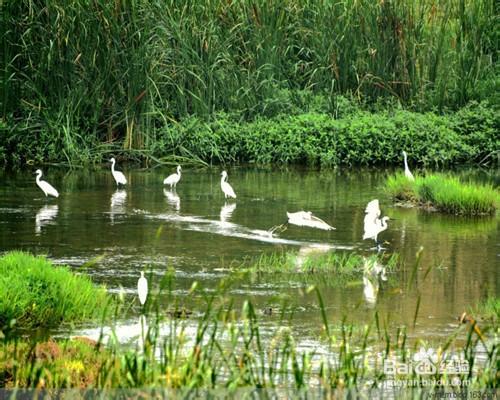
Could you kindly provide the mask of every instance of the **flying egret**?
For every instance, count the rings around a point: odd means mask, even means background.
[[[299,226],[306,226],[319,229],[326,230],[335,230],[335,228],[331,226],[324,221],[317,217],[313,215],[311,211],[297,211],[299,212],[291,213],[287,212],[288,223]]]
[[[36,182],[40,189],[44,192],[45,196],[49,195],[57,198],[59,195],[58,191],[51,185],[47,182],[40,179],[42,175],[42,171],[38,168],[35,173],[37,175],[36,180]]]
[[[411,181],[414,181],[415,179],[408,166],[407,159],[407,154],[404,150],[403,152],[404,160],[404,165],[405,169],[404,173],[407,179]]]
[[[226,198],[230,197],[231,198],[236,198],[236,195],[233,189],[230,184],[226,181],[228,176],[226,171],[222,171],[221,176],[222,176],[221,181],[221,188],[224,193],[225,197]]]
[[[148,293],[148,283],[143,271],[141,271],[141,276],[138,280],[138,284],[137,285],[139,300],[142,306],[146,301]]]
[[[375,242],[379,251],[382,249],[380,245],[377,240],[378,234],[387,229],[387,222],[390,218],[386,216],[380,218],[381,213],[378,198],[369,202],[365,210],[366,214],[364,220],[364,231],[363,240],[368,239],[373,239]]]
[[[175,188],[177,183],[180,181],[181,177],[181,171],[182,169],[180,165],[178,165],[177,168],[177,173],[174,173],[165,178],[163,182],[164,185],[170,185],[171,189],[173,187]]]
[[[115,179],[117,186],[120,184],[125,185],[127,182],[127,180],[125,176],[122,172],[118,171],[115,170],[115,165],[116,161],[114,157],[110,159],[110,161],[112,164],[111,169],[114,180]]]

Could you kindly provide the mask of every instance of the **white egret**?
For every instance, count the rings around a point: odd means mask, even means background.
[[[386,216],[380,218],[381,213],[378,198],[369,202],[365,210],[366,215],[364,219],[364,231],[363,240],[368,239],[373,239],[375,242],[379,251],[381,250],[381,246],[378,242],[377,235],[388,228],[387,222],[390,218]]]
[[[48,182],[41,180],[40,179],[42,175],[42,171],[38,168],[35,173],[37,175],[36,180],[36,182],[40,189],[44,192],[45,196],[49,195],[57,198],[59,195],[58,191],[50,184]]]
[[[144,271],[141,271],[141,276],[138,280],[138,284],[137,285],[139,300],[142,306],[146,301],[148,293],[148,282],[144,275]]]
[[[407,154],[404,150],[403,152],[404,160],[404,165],[405,169],[404,173],[407,179],[411,181],[414,181],[415,179],[408,166],[407,159]]]
[[[181,171],[182,169],[180,165],[178,165],[177,168],[177,173],[174,173],[170,175],[166,178],[164,179],[163,184],[168,185],[170,185],[171,189],[173,187],[175,188],[177,183],[180,181],[181,177]]]
[[[299,226],[304,226],[326,230],[335,230],[335,228],[326,223],[326,222],[315,216],[309,211],[298,211],[300,212],[291,213],[287,212],[288,223]]]
[[[114,157],[110,159],[110,161],[112,164],[111,169],[114,180],[115,179],[117,186],[120,184],[125,185],[127,182],[127,180],[125,176],[122,172],[118,171],[115,170],[115,165],[116,161]]]
[[[231,198],[236,198],[236,195],[231,185],[227,182],[226,181],[228,176],[226,171],[222,171],[221,176],[222,176],[221,181],[221,188],[224,193],[225,197],[226,198],[230,197]]]

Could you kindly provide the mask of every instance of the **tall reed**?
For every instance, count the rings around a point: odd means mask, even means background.
[[[90,159],[93,155],[80,149],[119,143],[115,150],[141,149],[157,141],[167,142],[173,150],[178,146],[162,127],[191,115],[208,118],[221,111],[235,113],[244,118],[275,115],[287,103],[297,102],[301,90],[325,94],[331,103],[331,112],[336,108],[335,95],[349,93],[364,101],[372,101],[382,96],[423,109],[461,106],[472,98],[481,97],[476,88],[487,88],[495,72],[496,60],[495,36],[491,29],[495,21],[494,2],[490,0],[398,1],[345,0],[341,2],[321,2],[306,0],[289,0],[271,5],[266,1],[215,1],[185,2],[177,0],[131,1],[75,1],[69,4],[63,1],[6,0],[1,3],[0,87],[1,91],[0,119],[8,121],[10,140],[28,149],[35,142],[48,146],[48,153],[72,160]]]

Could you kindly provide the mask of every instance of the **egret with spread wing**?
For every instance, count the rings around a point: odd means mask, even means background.
[[[368,239],[373,239],[377,246],[379,252],[382,248],[378,242],[378,234],[387,229],[387,222],[390,218],[386,216],[380,218],[381,213],[378,198],[369,202],[365,210],[366,214],[364,220],[364,231],[363,240]]]

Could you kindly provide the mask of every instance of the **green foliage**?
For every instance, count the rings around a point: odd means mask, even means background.
[[[472,183],[461,182],[458,178],[441,174],[433,174],[422,177],[417,176],[414,182],[410,181],[401,173],[388,178],[386,188],[389,195],[395,199],[425,204],[429,204],[444,212],[455,214],[474,215],[493,214],[500,205],[500,195],[498,191],[490,185],[483,185]]]
[[[16,329],[28,329],[40,327],[56,327],[63,322],[86,320],[101,314],[107,303],[106,291],[102,288],[95,287],[89,278],[81,275],[75,275],[66,267],[56,267],[43,257],[37,257],[21,252],[10,252],[0,257],[0,322],[0,328],[5,330]]]
[[[498,73],[496,37],[491,28],[496,22],[494,3],[488,0],[400,1],[347,0],[339,2],[313,2],[305,0],[289,0],[270,6],[265,0],[229,2],[225,0],[186,2],[176,0],[160,1],[74,1],[69,5],[64,1],[7,0],[0,3],[0,118],[9,129],[0,129],[2,148],[10,162],[41,161],[63,161],[81,163],[99,161],[103,153],[101,145],[125,152],[141,149],[154,156],[158,147],[170,152],[184,150],[163,135],[170,126],[193,117],[205,122],[222,113],[236,115],[238,120],[270,119],[283,114],[323,113],[342,119],[350,114],[351,98],[368,107],[403,105],[419,111],[456,109],[471,100],[494,99]],[[321,157],[321,164],[336,165],[344,155],[336,156],[332,150]],[[231,160],[225,149],[208,147],[203,152]],[[307,160],[312,149],[299,156]],[[470,145],[481,143],[477,134]],[[445,134],[442,128],[432,132]]]
[[[433,113],[423,114],[402,110],[374,114],[358,110],[347,114],[343,119],[335,119],[327,114],[310,113],[295,115],[284,115],[271,119],[257,119],[253,122],[243,123],[235,120],[226,115],[220,115],[212,122],[195,124],[193,118],[187,122],[189,129],[182,123],[172,128],[178,141],[181,145],[185,154],[195,155],[204,160],[217,163],[246,162],[261,164],[301,164],[326,166],[349,165],[369,165],[398,164],[402,163],[401,151],[406,150],[409,154],[409,162],[433,167],[449,165],[483,158],[497,144],[496,131],[487,125],[483,133],[480,126],[476,134],[491,143],[490,147],[472,145],[472,138],[465,134],[461,135],[453,129],[458,117],[439,116]]]

